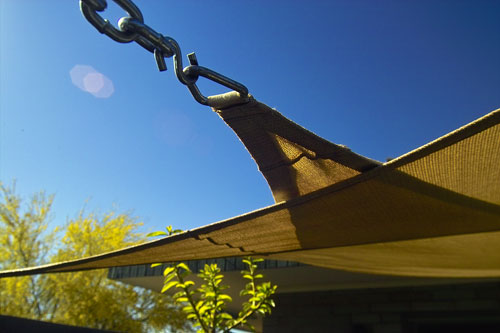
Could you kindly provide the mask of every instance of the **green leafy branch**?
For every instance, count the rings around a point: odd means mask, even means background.
[[[255,283],[257,279],[262,279],[264,275],[256,273],[257,267],[257,263],[263,261],[263,259],[254,259],[251,257],[247,257],[243,259],[243,263],[247,264],[248,270],[241,271],[242,277],[249,280],[244,289],[240,293],[241,296],[249,295],[249,299],[243,303],[242,310],[238,313],[238,318],[229,322],[230,326],[228,330],[241,325],[249,326],[253,331],[254,329],[246,320],[256,313],[263,315],[271,314],[271,309],[276,306],[271,297],[275,292],[278,286],[273,285],[269,282],[264,282],[260,284]]]
[[[240,296],[248,296],[247,300],[242,304],[242,309],[235,318],[225,311],[227,303],[231,302],[232,298],[223,292],[230,287],[222,284],[223,275],[216,264],[206,264],[197,276],[204,282],[199,288],[194,289],[195,283],[187,278],[192,272],[185,263],[178,263],[166,268],[163,273],[165,278],[163,287],[161,291],[163,293],[172,288],[180,289],[173,297],[175,302],[183,306],[183,311],[195,327],[199,327],[198,332],[212,333],[221,332],[228,332],[235,327],[246,327],[254,331],[256,329],[248,323],[248,319],[255,314],[265,315],[270,314],[275,304],[271,297],[278,287],[269,282],[257,283],[257,279],[263,279],[263,274],[257,274],[258,263],[264,259],[254,259],[250,257],[245,257],[242,262],[247,265],[247,269],[240,272],[243,278],[249,280],[244,289],[240,292]],[[175,230],[169,225],[166,232],[161,231],[152,233],[147,236],[169,236],[181,232],[181,230]],[[162,264],[153,264],[153,268]]]

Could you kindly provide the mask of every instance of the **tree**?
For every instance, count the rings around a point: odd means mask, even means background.
[[[43,191],[33,195],[23,212],[21,208],[21,198],[15,194],[15,184],[10,188],[3,186],[0,182],[0,269],[5,270],[44,264],[54,239],[56,230],[52,232],[46,232],[53,200],[53,196],[47,196]],[[43,319],[43,305],[46,294],[43,287],[46,281],[45,277],[28,276],[17,278],[0,280],[0,313],[27,317],[37,319]]]
[[[119,331],[136,332],[167,327],[174,331],[189,330],[181,312],[168,296],[107,279],[107,269],[72,273],[63,273],[15,278],[0,279],[0,313],[67,324]],[[145,239],[137,230],[139,224],[137,219],[126,213],[110,212],[102,215],[81,213],[74,219],[69,221],[62,230],[63,238],[58,238],[58,231],[47,231],[53,199],[41,192],[34,195],[24,208],[21,199],[15,192],[15,185],[10,188],[0,184],[1,197],[0,204],[0,269],[11,269],[67,260],[93,255],[135,244]]]

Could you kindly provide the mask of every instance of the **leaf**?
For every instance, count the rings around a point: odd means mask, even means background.
[[[233,318],[229,313],[223,312],[224,313],[220,313],[219,316],[222,319],[229,320],[233,320]]]
[[[168,236],[168,234],[162,231],[157,231],[147,234],[147,237],[164,236]]]
[[[199,309],[199,313],[201,317],[208,309],[209,311],[209,306],[205,305],[204,305]]]
[[[187,287],[191,286],[195,284],[193,281],[189,280],[187,281],[185,281],[184,284],[184,288],[189,288]]]
[[[152,268],[163,265],[162,263],[153,263],[152,265],[151,263],[151,268]]]
[[[203,300],[199,300],[196,304],[195,307],[196,309],[200,309],[200,308],[204,303],[204,301]]]
[[[182,297],[186,296],[185,295],[185,292],[181,290],[174,294],[173,298],[176,299]]]
[[[161,293],[163,293],[172,287],[177,285],[180,282],[176,281],[171,281],[169,282],[163,286],[162,291],[161,289]]]
[[[179,263],[178,265],[177,263],[177,268],[183,268],[185,271],[190,272],[191,272],[191,271],[188,266],[184,263]]]
[[[167,275],[164,280],[164,284],[176,277],[176,274],[175,273],[171,273]]]
[[[260,299],[257,297],[252,297],[247,301],[251,302],[255,302],[253,301],[258,302]]]
[[[163,275],[166,276],[171,273],[175,270],[175,267],[169,266],[171,267],[168,267],[164,270]]]
[[[188,305],[184,307],[183,306],[182,311],[188,313],[192,313],[194,312],[192,306],[190,305]]]

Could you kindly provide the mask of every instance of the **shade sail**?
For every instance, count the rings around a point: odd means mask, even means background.
[[[345,147],[328,142],[288,120],[276,111],[252,99],[249,103],[215,111],[235,132],[251,154],[269,184],[277,203],[262,209],[166,238],[92,257],[37,267],[0,272],[0,277],[81,270],[140,264],[249,255],[257,255],[300,262],[313,265],[361,272],[413,276],[444,277],[500,277],[500,110],[495,111],[443,137],[383,165],[354,153]]]

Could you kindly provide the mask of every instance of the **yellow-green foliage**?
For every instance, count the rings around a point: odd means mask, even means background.
[[[175,302],[183,306],[182,311],[186,314],[186,318],[192,322],[196,332],[205,333],[231,332],[235,328],[249,329],[252,333],[256,329],[248,322],[249,318],[255,315],[270,315],[275,304],[271,297],[275,293],[277,286],[267,282],[258,283],[257,280],[262,279],[263,275],[257,273],[258,263],[264,260],[260,258],[256,259],[246,256],[242,261],[247,266],[246,270],[241,271],[242,277],[249,281],[239,295],[249,298],[243,302],[241,310],[236,317],[225,311],[228,302],[232,302],[232,298],[223,291],[229,287],[222,284],[223,276],[217,264],[205,264],[204,269],[200,270],[198,276],[204,282],[199,288],[195,288],[195,282],[189,279],[191,272],[190,268],[184,263],[171,264],[164,271],[164,285],[161,292],[165,292],[172,288],[180,289],[173,296]],[[157,231],[149,234],[148,236],[170,236],[182,232],[181,230],[175,230],[170,226],[166,226],[167,232]],[[156,262],[152,267],[162,265]]]
[[[28,277],[0,279],[0,313],[3,314],[116,331],[138,332],[169,327],[175,331],[183,330],[185,326],[185,319],[170,298],[160,294],[144,290],[107,279],[107,269],[72,273],[61,273]],[[26,205],[22,205],[21,198],[15,194],[14,187],[10,188],[0,185],[0,270],[26,267],[51,262],[58,262],[101,253],[139,243],[144,238],[136,232],[139,224],[136,219],[125,213],[110,212],[103,215],[81,213],[74,219],[70,220],[57,236],[58,231],[47,231],[53,197],[42,192],[34,195]]]

